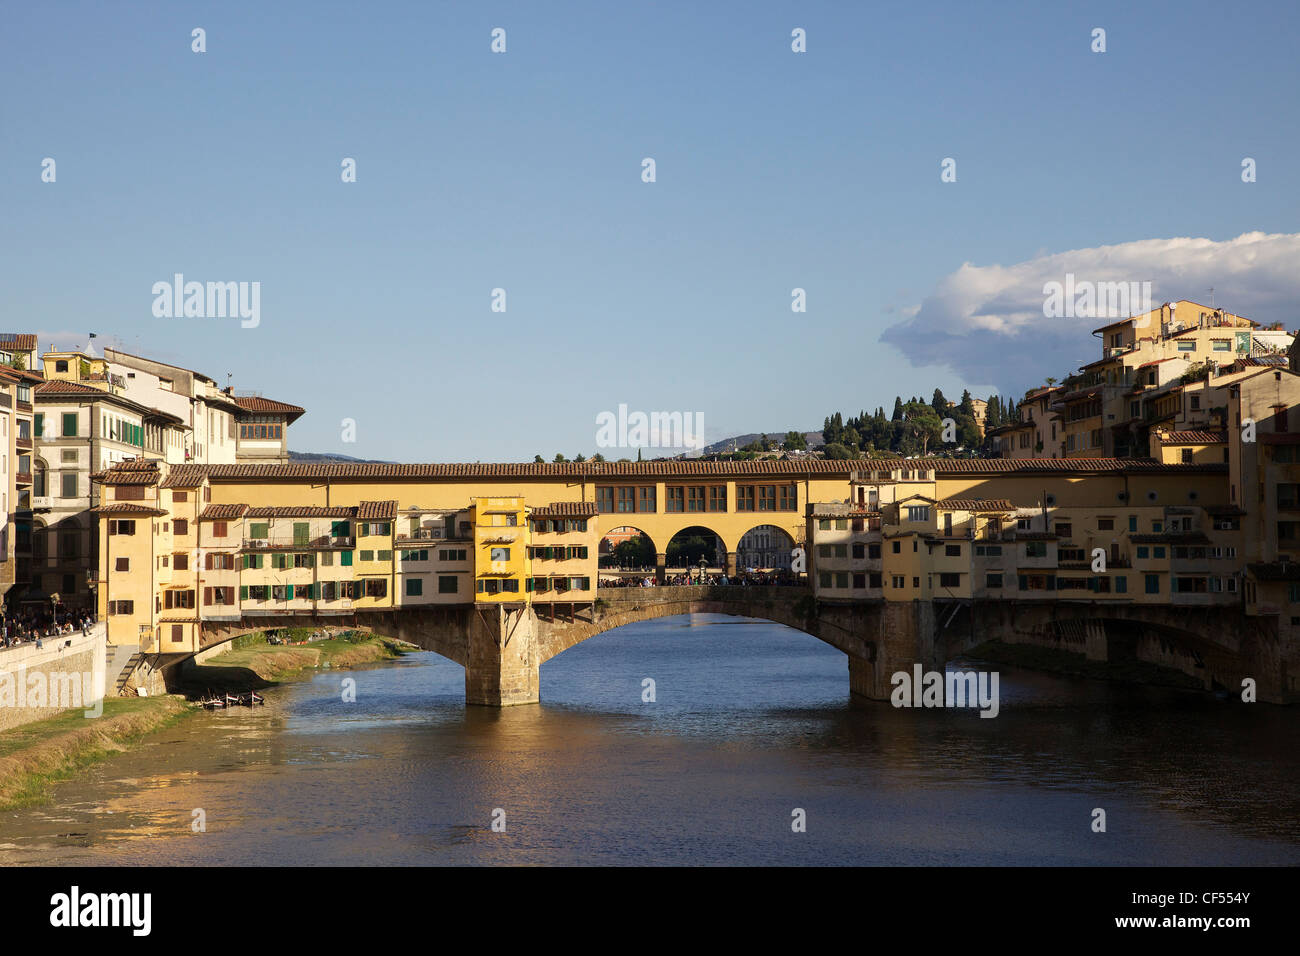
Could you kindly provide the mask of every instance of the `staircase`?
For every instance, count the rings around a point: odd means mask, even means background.
[[[106,659],[105,678],[105,696],[120,696],[130,677],[143,658],[138,646],[122,645],[110,645],[107,649],[110,656]]]

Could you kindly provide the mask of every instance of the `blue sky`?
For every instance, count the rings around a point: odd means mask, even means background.
[[[595,452],[596,414],[618,408],[702,412],[708,441],[741,432],[819,426],[826,413],[892,405],[894,394],[1017,392],[1097,356],[1089,324],[988,323],[1040,295],[1039,260],[1103,279],[1116,260],[1130,279],[1156,279],[1156,298],[1205,298],[1257,319],[1299,327],[1296,4],[1050,4],[582,3],[52,3],[0,5],[0,327],[71,345],[86,332],[308,409],[291,431],[292,448],[395,460],[517,460]],[[151,287],[179,272],[193,280],[261,282],[261,325],[251,330],[228,318],[155,318]],[[357,159],[357,183],[340,182],[342,158]],[[790,312],[792,288],[807,290],[807,313]],[[957,182],[939,182],[944,157],[957,159]],[[507,53],[490,52],[492,28],[506,29]],[[490,312],[491,289],[506,289],[507,312]],[[40,182],[42,158],[56,159],[57,182]],[[191,52],[192,28],[206,29],[207,53]],[[1242,157],[1257,161],[1258,181],[1241,182]],[[790,51],[793,28],[807,30],[807,53]],[[1090,51],[1093,27],[1107,30],[1105,54]],[[642,158],[656,159],[657,182],[641,182]],[[356,420],[356,442],[342,442],[342,419]]]

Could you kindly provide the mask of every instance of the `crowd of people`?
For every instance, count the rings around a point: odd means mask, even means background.
[[[724,572],[711,573],[688,570],[667,573],[663,581],[657,581],[653,574],[600,578],[599,587],[627,588],[631,587],[683,586],[794,586],[802,583],[801,577],[788,570],[776,569],[762,571],[752,570],[742,571],[730,576]]]
[[[51,612],[24,611],[17,614],[5,616],[0,627],[0,647],[7,648],[34,642],[39,647],[43,639],[72,634],[79,631],[87,635],[95,622],[94,614],[82,611],[65,611],[57,621]]]

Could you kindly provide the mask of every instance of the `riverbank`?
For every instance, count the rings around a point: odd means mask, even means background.
[[[54,784],[70,777],[88,765],[128,748],[148,734],[172,725],[185,718],[193,710],[180,697],[167,696],[147,698],[109,698],[104,701],[103,715],[96,718],[86,718],[82,709],[73,709],[54,717],[13,728],[0,737],[0,811],[44,803]]]
[[[1192,677],[1179,671],[1136,660],[1117,662],[1091,661],[1079,654],[1031,645],[1009,644],[996,640],[983,643],[969,650],[964,656],[999,664],[1012,665],[1059,676],[1126,682],[1205,692],[1204,685]]]
[[[186,666],[180,677],[180,694],[156,697],[106,698],[102,717],[86,718],[82,709],[73,709],[53,717],[14,728],[0,735],[0,810],[10,810],[46,802],[54,785],[71,777],[89,765],[132,747],[145,736],[174,725],[200,709],[185,696],[195,697],[209,689],[236,693],[265,688],[283,681],[298,679],[323,668],[343,669],[398,659],[408,646],[389,638],[358,634],[298,645],[271,645],[263,633],[238,639],[233,649],[203,664]]]
[[[182,689],[188,694],[204,693],[210,689],[227,693],[243,693],[264,688],[283,681],[298,679],[318,669],[342,669],[399,659],[410,646],[390,638],[359,633],[303,644],[270,644],[264,634],[249,635],[235,640],[231,650],[200,664],[186,663],[180,679]]]

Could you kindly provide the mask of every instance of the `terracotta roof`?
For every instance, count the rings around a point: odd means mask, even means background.
[[[116,463],[104,470],[92,473],[91,481],[115,485],[153,484],[159,479],[158,461],[150,459],[137,458]]]
[[[397,508],[397,500],[386,500],[384,501],[361,501],[356,512],[357,518],[363,520],[391,520],[396,518]]]
[[[312,463],[196,465],[184,466],[214,481],[396,480],[587,479],[592,481],[623,478],[727,476],[765,478],[831,477],[848,479],[851,473],[869,468],[869,460],[795,460],[737,461],[664,460],[644,462],[488,463],[406,464],[384,463]],[[1057,472],[1122,473],[1135,472],[1223,472],[1226,464],[1165,464],[1152,459],[1079,458],[1063,459],[975,459],[919,458],[891,460],[889,464],[911,469],[932,469],[944,475],[970,475]]]
[[[201,521],[212,520],[228,520],[242,517],[250,508],[245,504],[218,504],[207,506],[197,519]]]
[[[585,501],[578,502],[554,502],[546,506],[531,508],[529,513],[531,517],[594,517],[598,512],[595,502]]]
[[[1175,360],[1179,357],[1175,356],[1176,357],[1169,357],[1151,361],[1138,365],[1137,368],[1140,369],[1154,366],[1166,362]]]
[[[283,414],[291,421],[295,420],[306,412],[302,407],[256,396],[231,396],[236,405],[244,411],[257,414]]]
[[[1193,430],[1167,432],[1160,435],[1161,444],[1203,444],[1226,443],[1227,439],[1226,433],[1221,431]]]
[[[332,507],[316,506],[276,506],[272,507],[249,507],[245,515],[248,519],[278,517],[355,517],[357,509],[343,506]]]
[[[106,397],[112,394],[106,389],[98,388],[73,381],[57,380],[46,380],[35,386],[33,391],[38,395],[66,394],[91,395]]]
[[[206,476],[206,466],[190,464],[179,464],[171,467],[165,480],[161,484],[161,488],[180,488],[185,489],[201,487]]]
[[[998,513],[1012,511],[1016,509],[1009,499],[975,499],[949,498],[937,502],[937,507],[976,513]]]
[[[116,502],[91,509],[97,514],[127,514],[150,515],[162,515],[167,513],[163,510],[158,508],[131,502]]]
[[[37,335],[29,333],[0,333],[0,349],[8,351],[30,351],[37,349]]]

